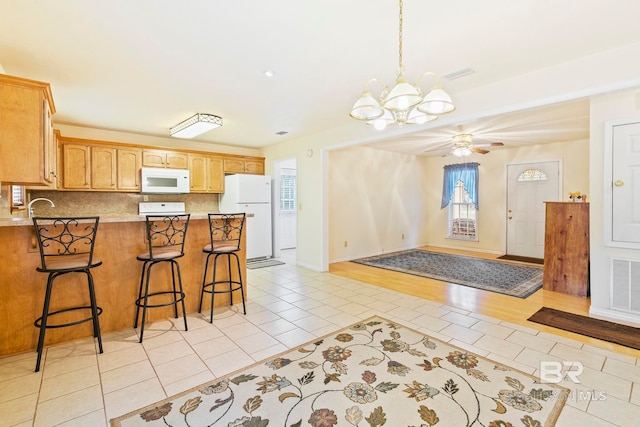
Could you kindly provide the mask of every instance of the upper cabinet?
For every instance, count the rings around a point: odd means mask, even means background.
[[[264,158],[246,157],[226,157],[224,160],[224,173],[229,174],[234,174],[238,173],[264,175]]]
[[[41,82],[0,74],[0,182],[24,185],[43,185],[47,187],[55,187],[56,181],[56,146],[51,117],[56,112],[49,84]]]
[[[223,159],[220,157],[193,153],[189,153],[188,157],[190,174],[190,191],[196,193],[224,193],[224,182]]]
[[[166,150],[148,149],[143,149],[143,153],[142,166],[147,167],[169,168],[176,169],[188,169],[188,154],[184,152],[179,152]]]

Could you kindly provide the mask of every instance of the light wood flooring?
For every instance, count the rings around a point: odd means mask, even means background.
[[[582,298],[542,289],[525,299],[440,281],[363,265],[351,262],[339,262],[330,265],[329,271],[334,274],[405,293],[480,314],[485,315],[573,339],[605,349],[636,357],[640,357],[640,351],[527,321],[530,316],[542,307],[546,307],[589,316],[590,298]],[[497,255],[493,254],[429,247],[421,247],[424,249],[446,253],[465,255],[488,259],[496,259]]]

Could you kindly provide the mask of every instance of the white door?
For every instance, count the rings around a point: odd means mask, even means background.
[[[545,201],[560,201],[560,166],[559,161],[544,162],[513,164],[507,165],[507,238],[506,251],[508,255],[522,256],[543,259],[544,255]]]
[[[613,127],[612,190],[612,240],[619,242],[640,242],[640,123],[631,123]]]

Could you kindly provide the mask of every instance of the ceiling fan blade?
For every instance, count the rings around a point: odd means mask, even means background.
[[[501,142],[494,142],[490,143],[485,143],[477,144],[473,144],[474,147],[482,147],[499,146],[503,146],[505,145]]]
[[[469,150],[473,152],[481,154],[485,154],[489,153],[489,150],[480,149],[474,146],[475,147],[470,147]]]
[[[442,155],[441,157],[446,157],[452,155],[453,155],[454,151],[455,150],[452,150]]]

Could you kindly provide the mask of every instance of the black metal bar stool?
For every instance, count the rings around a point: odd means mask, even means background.
[[[40,329],[37,347],[38,353],[35,370],[39,372],[46,329],[66,327],[92,321],[93,325],[93,336],[98,339],[99,353],[103,353],[102,343],[98,316],[102,313],[102,308],[97,306],[93,278],[90,270],[101,265],[102,261],[93,256],[96,235],[99,221],[99,217],[50,218],[42,217],[34,217],[33,222],[40,253],[41,264],[35,269],[39,272],[48,273],[47,284],[42,314],[33,324]],[[89,296],[89,305],[69,307],[50,311],[50,305],[54,282],[56,278],[71,273],[86,273]],[[83,310],[92,312],[90,316],[82,319],[67,321],[65,323],[49,324],[50,318],[56,315]]]
[[[148,242],[148,251],[137,256],[137,260],[144,262],[143,263],[138,297],[135,303],[137,306],[134,324],[134,329],[137,328],[141,309],[142,307],[142,316],[139,342],[142,343],[147,309],[174,305],[174,317],[178,319],[178,310],[177,305],[181,303],[184,320],[185,331],[188,330],[185,305],[185,294],[183,290],[179,264],[176,260],[184,256],[184,246],[190,214],[180,214],[178,215],[146,215],[146,238]],[[171,273],[172,289],[159,291],[149,292],[151,271],[154,266],[163,263],[169,263],[171,267]],[[164,297],[168,296],[172,296],[168,302]],[[150,298],[157,302],[150,303]],[[178,286],[176,288],[176,277]]]
[[[204,293],[211,293],[210,323],[213,323],[214,295],[218,293],[229,293],[230,299],[230,305],[233,305],[233,292],[239,290],[241,295],[243,307],[243,313],[246,314],[246,310],[242,276],[240,261],[237,254],[241,249],[240,244],[245,221],[245,213],[235,213],[231,214],[208,214],[210,233],[210,243],[203,248],[203,252],[207,254],[200,297],[199,307],[198,311],[201,313]],[[217,261],[220,256],[227,257],[228,275],[228,279],[221,280],[217,280]],[[206,278],[210,259],[213,255],[213,268],[211,281],[207,282]],[[231,260],[232,256],[235,258],[237,270],[237,280],[233,280],[233,274]],[[227,284],[229,289],[219,290],[214,289],[217,284]]]

